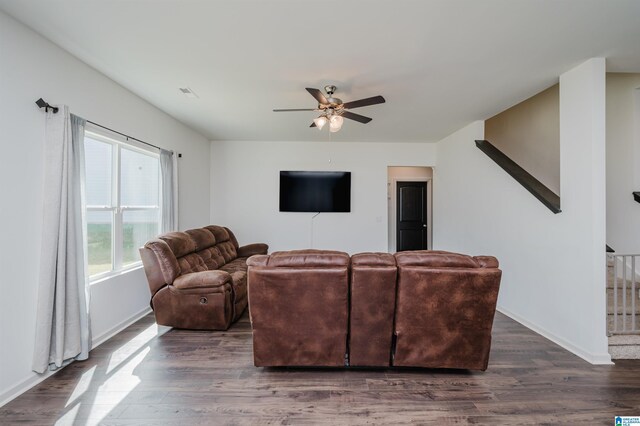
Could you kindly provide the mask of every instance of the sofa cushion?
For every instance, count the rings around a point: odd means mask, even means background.
[[[208,269],[212,270],[214,269],[218,269],[225,264],[225,260],[222,256],[219,250],[216,246],[213,246],[197,252],[197,254],[201,257]]]
[[[181,271],[181,275],[195,272],[199,272],[209,270],[200,256],[195,253],[192,253],[185,256],[178,258],[178,262]]]
[[[173,283],[174,287],[181,289],[205,288],[222,286],[232,280],[231,276],[223,271],[203,271],[200,272],[185,274],[177,278]]]
[[[219,243],[215,246],[220,252],[225,261],[225,263],[233,261],[237,258],[237,252],[235,247],[231,241],[225,241],[227,242]]]
[[[209,225],[204,228],[211,232],[214,236],[216,244],[223,243],[221,242],[229,241],[230,239],[229,235],[226,229],[223,227],[215,225]]]
[[[213,235],[209,230],[201,228],[196,229],[191,229],[184,232],[188,234],[195,243],[196,244],[195,251],[201,251],[204,249],[214,246],[216,243],[215,239]]]
[[[220,270],[225,271],[232,274],[233,273],[238,271],[242,271],[246,272],[247,270],[247,266],[246,262],[247,258],[237,258],[219,268]]]

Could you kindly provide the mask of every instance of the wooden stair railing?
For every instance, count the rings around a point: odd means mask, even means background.
[[[554,213],[560,213],[560,197],[529,173],[511,159],[488,141],[484,140],[476,140],[476,146],[517,181],[528,191]]]

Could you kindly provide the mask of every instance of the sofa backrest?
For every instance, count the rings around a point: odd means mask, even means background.
[[[394,255],[398,266],[417,266],[435,268],[468,268],[489,267],[498,268],[498,262],[496,258],[492,256],[478,256],[474,257],[466,255],[444,251],[433,251],[420,250],[416,251],[407,251],[399,252]]]
[[[396,340],[393,365],[450,368],[465,368],[483,370],[487,369],[491,339],[491,332],[501,277],[498,260],[491,256],[480,256],[474,257],[448,252],[410,251],[395,254],[398,270],[397,294],[394,333]]]
[[[396,296],[397,267],[394,256],[387,253],[360,253],[352,256],[351,263],[350,296],[351,300],[350,307],[349,341],[350,351],[350,365],[357,366],[380,367],[389,366],[392,349],[392,341]]]
[[[270,255],[259,255],[251,257],[248,261],[248,266],[267,266],[273,268],[316,268],[339,267],[347,268],[350,263],[350,258],[348,254],[339,251],[323,250],[308,249],[304,250],[299,250],[275,252]]]
[[[212,232],[205,228],[199,228],[185,231],[196,244],[196,246],[193,254],[201,259],[206,269],[211,270],[217,269],[225,264],[225,261],[216,245],[216,240]],[[187,271],[191,273],[196,271]],[[182,271],[183,274],[188,272]]]
[[[320,250],[296,250],[265,255],[254,255],[247,260],[250,317],[252,321],[254,362],[255,366],[341,366],[343,354],[347,351],[350,365],[364,367],[386,367],[391,366],[445,368],[464,368],[482,370],[487,369],[491,338],[491,331],[501,276],[498,261],[492,256],[472,256],[440,251],[413,251],[397,253],[360,253],[349,257],[346,253]]]
[[[148,242],[140,250],[141,257],[148,280],[152,296],[160,289],[166,285],[172,283],[178,276],[189,273],[217,269],[237,258],[238,243],[232,232],[227,228],[219,226],[211,225],[203,228],[192,229],[182,232],[171,232],[163,234]]]
[[[248,270],[249,307],[252,324],[254,361],[256,366],[297,366],[309,365],[339,367],[344,366],[347,349],[349,273],[350,257],[344,252],[316,250],[297,250],[289,252],[277,252],[270,255],[254,255],[247,260]]]
[[[235,237],[228,228],[212,225],[205,228],[205,229],[209,230],[214,236],[216,244],[216,248],[218,249],[225,261],[227,263],[237,258],[237,241]]]
[[[174,279],[178,276],[183,274],[208,270],[202,258],[195,253],[197,245],[188,233],[184,232],[171,232],[159,236],[158,238],[166,243],[178,262],[179,268],[175,273]]]

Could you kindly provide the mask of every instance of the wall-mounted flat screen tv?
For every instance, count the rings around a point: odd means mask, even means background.
[[[280,171],[280,189],[279,208],[281,212],[350,212],[351,172],[317,171]]]

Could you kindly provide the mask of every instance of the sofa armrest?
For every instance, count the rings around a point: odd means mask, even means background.
[[[253,255],[267,254],[268,250],[268,245],[263,243],[255,243],[253,244],[249,244],[238,248],[237,252],[239,257],[249,257]]]
[[[185,274],[180,276],[174,280],[173,285],[176,288],[182,290],[219,287],[231,282],[231,275],[225,271],[214,270],[210,271],[204,271]]]

